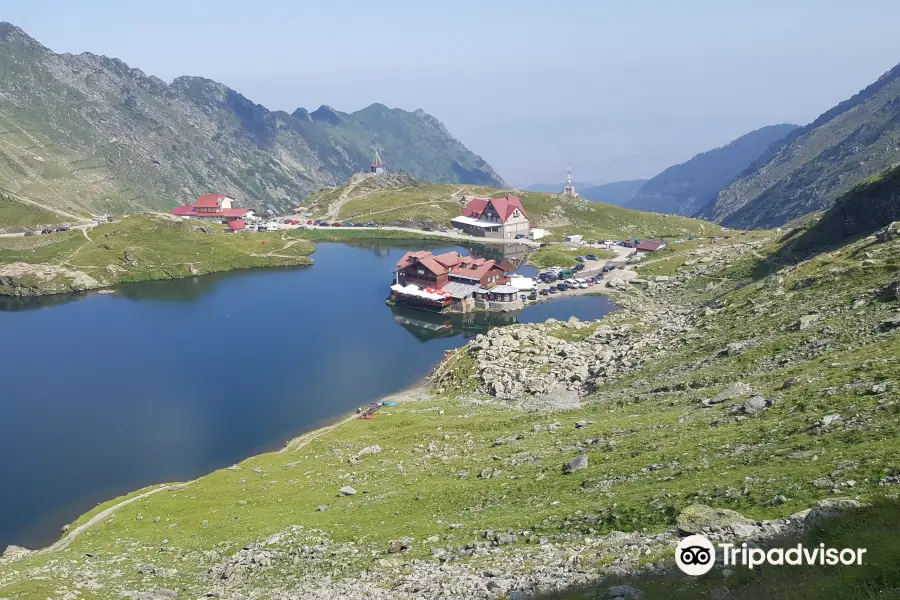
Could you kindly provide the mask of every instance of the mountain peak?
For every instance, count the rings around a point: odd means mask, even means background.
[[[310,114],[310,116],[313,121],[335,125],[339,125],[342,121],[341,117],[334,109],[327,105],[322,105],[315,111]]]
[[[50,51],[33,38],[29,36],[26,32],[17,26],[7,22],[0,22],[0,41],[11,43],[17,43],[23,46],[47,52]]]

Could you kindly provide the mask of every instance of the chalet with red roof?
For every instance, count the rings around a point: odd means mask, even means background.
[[[493,298],[500,302],[520,302],[515,289],[507,285],[509,279],[503,269],[493,260],[461,255],[455,252],[434,255],[426,250],[406,253],[397,263],[391,297],[395,301],[418,308],[441,311],[449,309],[459,312],[467,312],[475,308],[475,301]]]
[[[245,208],[237,208],[233,206],[235,200],[223,194],[204,194],[199,197],[192,206],[179,206],[171,211],[171,215],[226,223],[232,221],[253,218],[253,211]]]
[[[508,196],[497,198],[472,198],[462,215],[451,220],[452,225],[470,235],[489,238],[502,239],[515,239],[517,235],[527,236],[529,231],[529,223],[526,211],[517,196]]]
[[[666,247],[665,243],[661,241],[651,240],[646,240],[639,243],[636,247],[636,253],[645,253],[654,252],[661,249]]]

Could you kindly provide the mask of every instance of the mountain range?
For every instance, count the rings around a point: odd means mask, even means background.
[[[867,87],[824,113],[811,123],[790,133],[786,138],[773,146],[721,191],[698,215],[732,227],[761,228],[778,226],[808,213],[829,209],[837,198],[861,182],[900,163],[900,64]]]
[[[261,209],[287,209],[313,191],[342,184],[355,172],[367,170],[377,144],[390,169],[406,171],[422,181],[502,186],[503,180],[484,160],[467,149],[437,119],[421,110],[410,112],[375,104],[350,114],[323,106],[312,112],[300,108],[291,113],[267,109],[222,84],[200,77],[177,77],[171,84],[131,67],[120,60],[92,54],[56,54],[13,25],[0,22],[0,189],[53,208],[78,212],[133,211],[167,208],[192,201],[198,194],[212,192],[232,194],[243,205]]]
[[[629,208],[653,212],[683,215],[692,215],[714,198],[716,194],[763,154],[772,144],[783,138],[799,126],[790,124],[779,124],[764,127],[746,134],[721,147],[698,154],[686,162],[668,168],[645,183],[625,205]]]

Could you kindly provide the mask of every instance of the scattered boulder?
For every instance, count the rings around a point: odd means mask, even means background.
[[[404,539],[391,541],[388,547],[387,552],[392,554],[401,552],[409,549],[410,545],[410,538],[402,538]]]
[[[892,330],[900,327],[900,314],[898,314],[881,322],[877,328],[879,332],[885,333]]]
[[[339,490],[339,494],[342,496],[352,496],[357,494],[357,492],[353,487],[349,486],[344,486]]]
[[[748,414],[754,414],[766,410],[772,405],[772,401],[761,396],[754,396],[738,406],[738,411]]]
[[[833,414],[826,415],[821,419],[820,423],[822,427],[828,427],[837,423],[841,420],[841,416],[838,412]]]
[[[798,378],[794,377],[790,377],[784,381],[782,385],[782,389],[789,389],[797,385],[802,381]]]
[[[628,600],[629,599],[637,599],[643,597],[643,592],[640,590],[628,585],[616,585],[618,586],[613,586],[607,589],[604,596],[605,598],[616,599],[620,598]]]
[[[803,524],[808,528],[816,525],[823,520],[837,516],[843,511],[862,506],[860,502],[847,498],[835,498],[831,499],[820,500],[817,505],[806,514]]]
[[[719,353],[720,356],[733,356],[737,355],[741,353],[748,347],[748,343],[743,341],[736,341],[728,344],[725,349],[721,350]]]
[[[813,313],[807,315],[801,316],[797,324],[797,328],[800,330],[804,330],[811,327],[820,321],[821,315]]]
[[[563,468],[563,473],[568,474],[578,470],[586,469],[588,466],[588,456],[585,454],[581,454],[572,460],[566,463]]]
[[[898,280],[889,284],[880,290],[879,297],[885,301],[896,301],[900,300],[900,280]]]
[[[703,400],[703,404],[708,405],[718,404],[726,401],[741,397],[749,396],[752,392],[752,388],[749,384],[742,382],[735,382],[711,399],[707,399]]]
[[[694,504],[683,509],[676,519],[676,527],[682,532],[688,534],[698,534],[704,532],[716,532],[740,525],[752,525],[753,523],[738,512],[727,509],[715,508],[700,504]]]

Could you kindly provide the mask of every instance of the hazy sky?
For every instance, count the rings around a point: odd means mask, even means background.
[[[410,110],[421,108],[439,118],[457,138],[486,159],[510,184],[521,185],[539,181],[562,181],[567,163],[572,165],[577,180],[598,182],[651,176],[664,168],[763,125],[784,122],[806,123],[871,82],[900,61],[900,3],[896,0],[677,0],[543,0],[363,1],[349,0],[308,1],[158,0],[137,3],[118,0],[0,0],[0,19],[15,23],[56,52],[91,52],[113,56],[168,81],[179,75],[200,75],[223,82],[254,101],[274,109],[316,108],[323,103],[348,113],[375,102]]]

